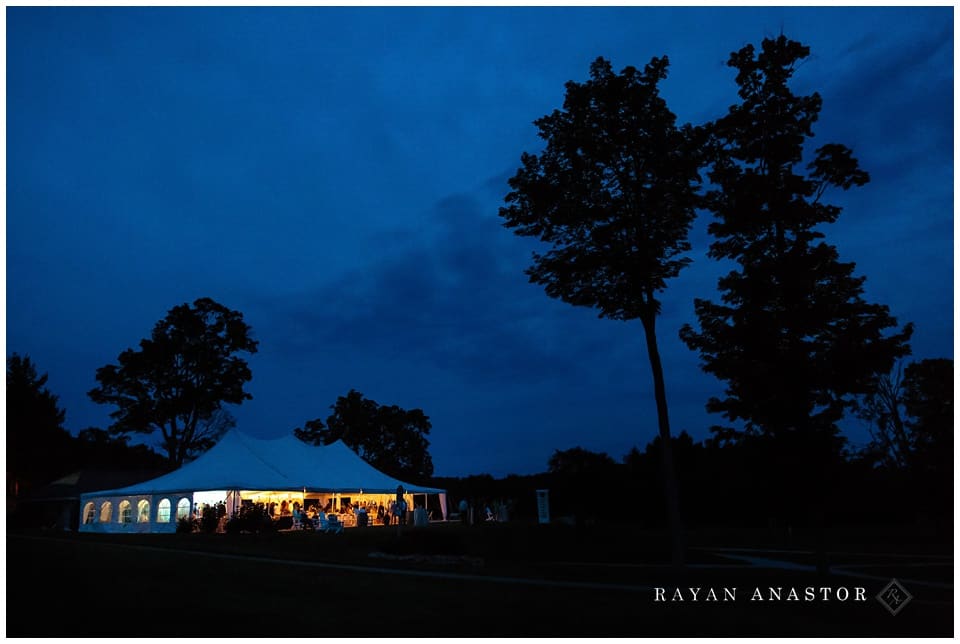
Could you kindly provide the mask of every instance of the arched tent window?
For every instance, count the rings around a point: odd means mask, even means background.
[[[191,504],[188,498],[181,498],[177,505],[177,520],[188,518],[190,517]]]
[[[130,501],[126,499],[120,502],[119,509],[119,516],[118,518],[120,523],[132,523],[132,507]]]
[[[137,523],[148,523],[150,520],[150,502],[142,498],[138,503],[137,507],[138,509],[138,516]]]
[[[158,523],[168,523],[170,520],[171,504],[169,499],[164,498],[158,503],[157,520]]]
[[[83,524],[91,524],[94,522],[95,514],[95,506],[93,502],[89,502],[85,504],[83,514]]]
[[[111,521],[112,515],[112,506],[111,502],[107,501],[101,505],[100,514],[100,523],[107,523]]]

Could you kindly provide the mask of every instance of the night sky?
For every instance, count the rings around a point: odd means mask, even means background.
[[[85,393],[96,385],[95,371],[138,343],[171,307],[206,296],[243,313],[261,347],[250,362],[252,400],[231,409],[241,430],[259,437],[279,436],[315,417],[326,418],[336,398],[354,388],[378,402],[423,409],[433,423],[430,449],[438,476],[543,472],[553,451],[579,446],[620,458],[634,445],[642,449],[657,433],[650,370],[640,324],[600,319],[595,311],[554,301],[522,274],[537,243],[504,229],[497,214],[522,154],[543,148],[532,122],[562,105],[566,80],[586,81],[590,62],[602,54],[618,70],[667,54],[672,66],[661,91],[681,122],[699,124],[720,116],[738,99],[729,53],[781,33],[812,47],[794,82],[795,93],[821,92],[824,108],[807,151],[829,141],[849,145],[873,180],[862,189],[827,194],[845,213],[825,233],[866,281],[866,299],[887,304],[900,323],[914,321],[913,358],[953,357],[953,7],[637,8],[428,7],[354,8],[7,8],[6,352],[31,356],[66,410],[66,428],[107,427],[112,407],[93,404]],[[722,384],[699,371],[698,357],[679,341],[678,329],[693,318],[693,297],[715,297],[716,279],[725,269],[707,257],[706,212],[692,234],[694,263],[665,291],[658,328],[673,430],[704,439],[719,418],[703,410],[708,397],[722,392]],[[861,422],[844,425],[855,445],[868,438]]]

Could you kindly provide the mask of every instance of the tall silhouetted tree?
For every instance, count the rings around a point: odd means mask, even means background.
[[[34,486],[45,483],[63,473],[66,467],[72,438],[63,427],[66,412],[58,404],[58,398],[46,386],[48,374],[39,375],[35,365],[29,357],[13,353],[7,360],[6,418],[8,494],[15,497]]]
[[[428,451],[429,443],[426,437],[432,427],[429,419],[421,409],[406,410],[394,405],[386,406],[366,398],[359,392],[351,389],[347,395],[339,397],[332,407],[333,413],[328,417],[325,426],[321,419],[308,420],[303,428],[293,429],[294,435],[302,441],[315,445],[330,444],[340,439],[362,458],[378,469],[396,478],[412,482],[428,479],[433,473],[432,459]]]
[[[908,353],[912,326],[890,332],[897,324],[886,306],[866,302],[863,297],[863,277],[854,276],[855,264],[841,262],[836,248],[824,241],[823,226],[836,221],[842,209],[821,201],[828,188],[862,186],[870,180],[847,148],[838,144],[821,145],[804,167],[804,147],[821,110],[820,95],[795,96],[788,85],[797,64],[808,56],[809,48],[783,37],[764,40],[758,53],[751,44],[732,54],[727,65],[736,69],[741,102],[711,126],[717,155],[709,176],[715,188],[707,193],[707,206],[715,217],[708,230],[715,239],[708,252],[713,259],[734,261],[737,267],[718,282],[722,303],[699,299],[694,303],[700,330],[685,325],[680,337],[701,356],[703,369],[725,382],[725,397],[710,399],[708,410],[744,427],[715,428],[727,439],[739,440],[752,436],[771,437],[771,466],[779,473],[775,480],[797,482],[798,471],[814,472],[820,494],[825,494],[830,465],[839,457],[843,441],[836,426],[857,395],[868,391],[874,373],[888,371],[895,359]],[[798,486],[791,492],[808,498],[810,488]]]
[[[162,433],[161,446],[166,452],[171,465],[178,467],[201,451],[209,447],[233,421],[223,410],[223,404],[239,404],[252,397],[242,389],[252,376],[246,361],[236,354],[256,352],[258,343],[250,337],[251,330],[239,312],[231,310],[207,297],[174,307],[155,325],[150,338],[141,340],[139,350],[128,349],[119,355],[118,364],[101,367],[95,374],[100,386],[87,393],[95,403],[115,405],[118,409],[110,414],[115,422],[108,428],[114,435]]]
[[[653,377],[659,433],[663,438],[666,500],[674,542],[674,561],[681,564],[683,553],[678,495],[670,452],[670,427],[662,365],[656,337],[656,322],[660,309],[658,295],[690,260],[682,255],[691,248],[687,240],[698,203],[699,161],[693,127],[677,127],[676,119],[659,92],[658,83],[667,76],[668,58],[653,58],[642,71],[629,66],[616,75],[608,62],[600,57],[591,65],[589,82],[567,82],[563,108],[534,122],[547,146],[540,155],[522,154],[522,166],[509,183],[512,190],[506,197],[507,207],[499,209],[505,225],[519,235],[536,237],[552,247],[547,253],[533,253],[533,265],[526,270],[531,282],[544,286],[548,295],[574,305],[598,308],[601,317],[641,321]]]

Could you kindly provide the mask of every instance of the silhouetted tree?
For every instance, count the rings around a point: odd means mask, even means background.
[[[910,441],[903,420],[902,366],[898,365],[889,373],[876,376],[873,387],[857,404],[855,408],[856,415],[866,422],[872,439],[861,455],[868,460],[890,469],[904,469],[907,465],[911,450]]]
[[[682,255],[691,248],[687,239],[698,203],[699,163],[694,130],[688,126],[677,128],[676,119],[659,93],[658,83],[667,76],[668,58],[653,58],[642,71],[630,66],[615,75],[609,62],[600,57],[591,65],[589,82],[567,82],[563,108],[534,122],[547,145],[541,155],[522,154],[522,167],[508,183],[512,189],[505,199],[509,206],[499,210],[505,225],[519,235],[536,237],[553,247],[544,254],[533,253],[534,265],[526,270],[531,282],[543,285],[548,295],[574,305],[598,308],[602,317],[623,320],[641,320],[653,376],[659,434],[664,437],[665,491],[674,542],[674,562],[682,562],[682,533],[677,490],[672,469],[669,420],[662,366],[656,338],[656,320],[661,307],[657,296],[690,260]]]
[[[912,363],[906,368],[903,385],[903,400],[907,418],[907,426],[910,432],[914,467],[923,472],[935,474],[944,482],[951,481],[953,470],[953,360],[941,358],[923,360]]]
[[[319,418],[306,421],[303,428],[295,428],[293,431],[294,435],[303,442],[316,446],[325,444],[325,440],[330,436],[323,421]]]
[[[90,427],[79,432],[74,445],[77,468],[113,469],[128,469],[161,470],[169,467],[169,461],[146,445],[142,444],[129,445],[130,436],[124,435],[114,435],[102,428]]]
[[[953,360],[940,358],[923,360],[911,363],[904,370],[899,366],[890,373],[878,376],[875,389],[866,396],[858,408],[858,415],[870,423],[873,440],[873,451],[881,455],[883,464],[894,469],[911,469],[919,473],[946,475],[952,474],[953,432]]]
[[[108,430],[115,435],[134,433],[150,434],[159,430],[162,436],[161,445],[172,465],[178,467],[214,442],[230,423],[231,417],[222,413],[223,404],[239,404],[252,397],[242,389],[251,378],[250,368],[238,353],[256,353],[258,343],[250,337],[251,328],[244,322],[241,313],[229,309],[209,298],[200,298],[193,303],[176,306],[156,324],[149,339],[141,340],[139,350],[128,349],[120,354],[117,365],[107,365],[97,370],[96,379],[101,385],[87,393],[95,403],[115,405],[118,409],[110,415],[115,421]]]
[[[429,419],[421,409],[405,410],[395,405],[387,406],[366,398],[361,393],[351,389],[347,395],[339,397],[332,407],[333,413],[327,418],[326,425],[319,419],[307,421],[304,427],[293,429],[294,435],[305,442],[316,445],[330,444],[340,439],[362,458],[378,469],[396,478],[412,482],[428,479],[433,473],[432,459],[428,451],[429,443],[426,437],[432,427]]]
[[[16,497],[34,486],[46,483],[53,478],[64,473],[68,466],[71,436],[63,427],[66,412],[58,404],[58,398],[46,386],[48,374],[39,375],[35,365],[29,357],[13,353],[7,360],[6,417],[8,494]]]
[[[819,147],[805,172],[802,168],[804,145],[821,110],[820,95],[795,96],[788,85],[797,64],[809,55],[809,48],[782,36],[764,40],[759,54],[751,44],[732,54],[727,65],[736,69],[741,102],[711,126],[716,158],[709,176],[715,188],[707,194],[706,205],[715,217],[708,230],[715,239],[708,254],[717,260],[732,260],[738,266],[718,282],[722,303],[699,299],[694,302],[700,331],[686,325],[680,337],[701,356],[703,369],[726,383],[725,397],[710,399],[707,409],[745,427],[716,428],[726,440],[739,440],[749,435],[770,437],[766,459],[780,472],[776,480],[798,482],[798,470],[815,471],[820,494],[825,494],[830,468],[840,457],[843,441],[836,424],[857,395],[868,390],[873,374],[887,371],[895,359],[908,353],[912,326],[887,334],[897,324],[887,307],[863,300],[863,277],[853,276],[855,264],[841,262],[835,247],[823,242],[822,226],[836,221],[842,209],[820,201],[828,187],[862,186],[870,180],[846,147],[831,143]],[[808,498],[808,486],[792,490]]]
[[[671,437],[671,452],[678,485],[689,519],[701,520],[710,508],[706,501],[724,478],[729,478],[731,473],[712,468],[718,463],[710,461],[701,442],[696,442],[685,430]],[[657,435],[641,451],[634,446],[622,459],[631,484],[638,487],[630,491],[637,497],[633,502],[647,505],[652,519],[663,514],[650,507],[646,498],[662,487],[663,475],[663,452],[661,436]],[[711,478],[711,473],[720,475]]]
[[[611,468],[617,463],[606,453],[593,452],[578,446],[567,450],[556,450],[548,462],[548,471],[552,473],[567,474],[579,474],[600,472]]]
[[[885,486],[884,499],[897,508],[897,514],[915,521],[933,519],[943,534],[952,534],[953,510],[953,440],[953,362],[950,358],[920,360],[905,366],[899,365],[889,373],[878,375],[876,389],[864,397],[857,409],[857,415],[868,423],[873,440],[858,454],[852,465],[867,467],[865,473],[857,481],[859,487],[868,476],[880,482],[873,487]]]
[[[598,492],[600,490],[617,490],[623,493],[625,468],[604,452],[594,452],[578,446],[565,450],[555,450],[548,462],[551,497],[551,504],[557,512],[571,515],[577,526],[581,528],[590,523],[595,523],[601,516],[613,514],[617,508],[609,506]]]
[[[184,462],[189,462],[215,445],[225,433],[236,426],[236,418],[226,409],[220,408],[213,412],[209,417],[203,418],[198,422],[193,441],[186,447]]]

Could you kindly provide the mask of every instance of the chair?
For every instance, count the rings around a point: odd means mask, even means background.
[[[343,527],[342,523],[340,523],[336,516],[331,514],[329,518],[320,513],[317,518],[319,523],[319,532],[338,534],[342,533]]]

